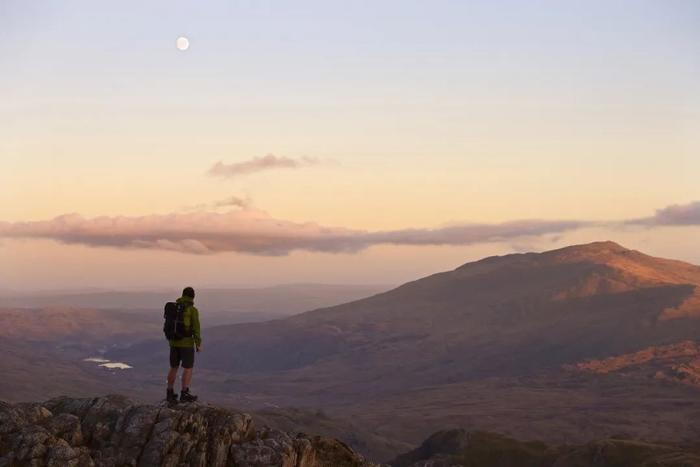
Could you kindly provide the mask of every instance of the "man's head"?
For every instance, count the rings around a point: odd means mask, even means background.
[[[182,295],[193,299],[195,298],[195,292],[193,288],[191,287],[187,287],[183,289]]]

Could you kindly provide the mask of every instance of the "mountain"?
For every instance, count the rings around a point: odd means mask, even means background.
[[[521,375],[548,367],[694,338],[700,330],[700,301],[700,268],[684,263],[651,257],[607,241],[536,254],[521,254],[489,258],[419,280],[372,297],[271,322],[218,327],[207,332],[208,357],[202,366],[232,374],[288,372],[295,371],[319,375],[339,369],[341,379],[370,384],[378,389],[386,387],[389,373],[395,387],[454,382],[500,375]]]
[[[623,434],[632,437],[647,437],[655,433],[663,440],[687,439],[700,433],[700,408],[695,387],[665,378],[650,378],[644,373],[595,373],[577,365],[693,340],[700,336],[699,304],[700,266],[652,257],[611,242],[598,242],[545,252],[490,257],[402,285],[390,291],[359,300],[272,321],[216,327],[205,331],[205,353],[198,355],[197,372],[200,388],[210,399],[254,409],[276,407],[321,408],[336,419],[372,426],[374,438],[414,444],[447,425],[501,432],[524,439],[542,439],[549,442],[581,442]],[[166,359],[167,348],[157,340],[114,351],[111,358],[133,362],[143,373],[134,372],[134,378],[152,378]]]
[[[257,431],[250,416],[241,412],[196,404],[182,404],[172,407],[139,404],[122,396],[107,396],[87,399],[56,398],[43,403],[8,404],[0,401],[0,465],[97,466],[131,465],[136,466],[161,466],[314,467],[369,467],[373,465],[342,443],[334,439],[283,432],[264,428]]]

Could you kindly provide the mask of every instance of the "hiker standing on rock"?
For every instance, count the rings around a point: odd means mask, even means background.
[[[164,332],[169,342],[170,350],[170,368],[167,379],[167,402],[174,403],[178,402],[178,397],[174,390],[174,386],[180,364],[183,369],[181,381],[182,385],[179,402],[193,402],[197,400],[197,396],[191,394],[189,388],[191,380],[195,357],[195,348],[198,353],[202,350],[201,330],[198,311],[194,304],[195,293],[193,287],[186,287],[183,291],[182,296],[174,302],[170,302],[165,305],[164,318],[165,316]]]

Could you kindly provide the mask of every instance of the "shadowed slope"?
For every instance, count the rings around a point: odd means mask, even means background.
[[[583,445],[551,446],[538,442],[521,442],[495,433],[475,432],[467,432],[463,430],[448,430],[433,434],[419,448],[399,456],[391,463],[392,467],[451,467],[455,466],[472,467],[588,467],[700,467],[700,456],[696,448],[665,445],[634,440],[616,439],[599,440]]]

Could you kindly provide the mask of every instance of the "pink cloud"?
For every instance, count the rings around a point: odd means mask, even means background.
[[[363,230],[323,226],[313,222],[301,223],[273,218],[261,210],[245,209],[226,212],[198,212],[128,217],[128,216],[85,218],[77,214],[68,214],[44,221],[0,223],[0,238],[46,238],[69,244],[78,244],[99,247],[134,248],[168,250],[194,254],[210,254],[220,252],[239,252],[262,255],[285,255],[295,250],[354,253],[374,245],[386,244],[403,245],[462,245],[563,232],[581,227],[584,223],[573,221],[545,221],[541,220],[519,221],[496,224],[471,224],[433,229],[409,229],[371,232]]]

